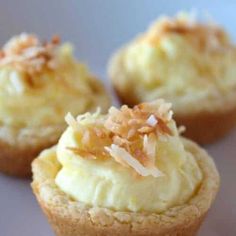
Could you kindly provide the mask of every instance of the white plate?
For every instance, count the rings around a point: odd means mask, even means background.
[[[129,0],[106,0],[100,1],[88,0],[84,1],[60,0],[55,1],[29,0],[22,1],[12,0],[6,1],[0,0],[0,43],[4,43],[7,39],[13,35],[23,31],[34,32],[46,38],[50,37],[55,33],[61,35],[64,40],[68,40],[75,43],[77,56],[89,64],[90,68],[104,79],[107,60],[112,51],[141,31],[144,31],[146,26],[158,16],[163,13],[173,14],[182,9],[190,9],[194,7],[198,9],[205,9],[209,11],[219,23],[223,24],[234,36],[236,4],[230,1],[224,1],[220,3],[201,0],[195,5],[193,1],[167,1],[147,0],[143,1]],[[19,236],[19,235],[30,236],[35,235],[40,236],[51,236],[53,234],[34,197],[31,191],[30,185],[30,181],[17,179],[0,175],[0,236]],[[229,136],[213,145],[206,147],[215,160],[221,174],[221,190],[217,197],[216,201],[200,231],[200,235],[205,236],[219,236],[223,235],[230,236],[236,235],[236,130]]]

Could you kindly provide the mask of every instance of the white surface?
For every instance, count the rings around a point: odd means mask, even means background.
[[[77,56],[84,61],[96,72],[104,79],[107,59],[114,49],[131,38],[140,31],[144,31],[146,26],[160,14],[166,13],[173,14],[182,9],[188,10],[194,8],[201,10],[208,10],[218,22],[226,26],[232,35],[236,36],[236,31],[234,31],[236,24],[235,18],[236,2],[232,1],[211,1],[199,0],[197,4],[192,3],[196,1],[186,1],[128,0],[92,0],[73,0],[53,0],[49,1],[43,0],[26,0],[22,1],[12,0],[0,0],[0,44],[4,43],[7,39],[13,35],[23,31],[34,32],[45,38],[49,38],[55,33],[61,35],[64,40],[68,40],[74,42],[76,49]],[[36,202],[29,185],[30,181],[16,179],[0,175],[0,236],[17,236],[21,235],[28,236],[52,236],[53,234],[46,220]],[[216,201],[210,212],[206,221],[201,229],[199,235],[204,236],[232,236],[236,235],[236,130],[227,137],[214,145],[206,147],[214,158],[221,174],[222,180],[221,189]]]

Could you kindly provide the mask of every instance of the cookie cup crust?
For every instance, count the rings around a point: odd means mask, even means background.
[[[137,212],[125,212],[99,207],[88,206],[78,201],[73,200],[69,196],[59,189],[55,183],[55,177],[57,173],[55,170],[55,165],[58,165],[55,154],[51,161],[40,158],[35,159],[32,165],[33,175],[32,189],[41,207],[48,219],[57,236],[95,236],[108,236],[112,235],[117,236],[160,236],[175,235],[188,236],[196,234],[205,216],[214,200],[219,187],[219,176],[214,163],[207,153],[197,145],[191,141],[183,139],[185,148],[193,154],[203,173],[203,180],[198,190],[189,201],[182,205],[173,207],[161,213]]]
[[[228,108],[226,104],[224,111],[212,112],[203,111],[196,114],[180,114],[176,113],[174,117],[178,125],[182,125],[186,127],[186,131],[184,132],[184,136],[189,138],[201,144],[207,144],[212,143],[220,139],[229,133],[236,125],[236,103],[234,107]]]
[[[183,135],[188,138],[189,138],[202,145],[212,143],[227,135],[232,129],[236,127],[236,88],[234,88],[226,98],[224,96],[220,97],[212,110],[201,109],[194,111],[189,111],[189,109],[184,109],[178,110],[173,105],[174,114],[174,118],[178,126],[182,125],[186,127],[186,131]],[[133,87],[135,87],[135,81],[131,86],[126,86],[120,83],[121,80],[128,79],[125,69],[123,65],[123,60],[125,52],[129,45],[125,46],[127,47],[122,48],[115,53],[109,62],[108,69],[108,75],[112,82],[114,90],[119,100],[122,104],[126,104],[131,107],[140,103],[145,102],[133,92]],[[201,108],[201,103],[199,103],[199,107]]]
[[[28,128],[18,129],[10,127],[4,126],[0,127],[0,171],[6,174],[19,177],[30,177],[32,173],[31,170],[31,164],[34,158],[44,149],[53,146],[58,140],[66,125],[54,125],[52,126],[44,126],[35,128]]]

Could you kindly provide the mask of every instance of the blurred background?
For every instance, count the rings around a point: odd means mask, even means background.
[[[76,49],[76,55],[90,66],[94,70],[104,71],[107,60],[113,50],[129,40],[138,33],[145,30],[148,25],[157,17],[162,14],[173,15],[180,10],[195,10],[202,16],[207,12],[220,24],[224,25],[232,34],[236,36],[234,29],[236,26],[235,17],[236,1],[232,0],[225,1],[201,0],[196,1],[190,0],[186,1],[174,0],[176,1],[166,0],[90,0],[52,0],[48,1],[44,0],[25,0],[21,1],[13,0],[0,0],[0,44],[3,44],[10,37],[21,32],[35,32],[42,38],[48,39],[54,34],[59,34],[63,40],[73,42]]]
[[[115,49],[132,38],[138,33],[145,30],[148,25],[161,14],[174,15],[181,10],[187,11],[194,10],[203,16],[207,12],[220,24],[224,26],[235,39],[236,33],[236,1],[224,0],[226,1],[200,0],[196,1],[190,0],[183,1],[177,0],[173,1],[169,0],[76,0],[52,0],[48,1],[44,0],[0,0],[0,43],[1,45],[14,35],[23,32],[30,32],[38,34],[43,39],[49,39],[55,34],[60,35],[63,41],[71,41],[75,46],[77,57],[89,65],[88,66],[105,81],[106,73],[106,65],[109,57]],[[33,196],[29,185],[29,181],[14,179],[0,175],[0,236],[17,236],[21,235],[28,236],[52,236],[53,234]],[[236,131],[218,143],[207,147],[208,151],[214,156],[222,177],[222,183],[221,190],[206,222],[201,229],[200,236],[236,236],[236,189],[235,185],[236,175],[235,171],[236,165]]]

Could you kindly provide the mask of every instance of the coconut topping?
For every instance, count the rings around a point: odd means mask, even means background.
[[[76,132],[80,134],[81,138],[81,147],[68,147],[69,150],[85,158],[96,159],[101,157],[106,158],[112,157],[116,162],[128,168],[131,168],[137,172],[140,176],[149,176],[158,177],[164,175],[156,166],[156,157],[157,141],[160,137],[173,135],[171,130],[168,125],[172,118],[171,104],[163,102],[162,98],[151,103],[145,103],[135,106],[132,109],[124,105],[119,109],[112,107],[109,110],[108,115],[105,116],[99,115],[99,111],[94,114],[85,113],[87,114],[80,116],[78,116],[76,120],[71,114],[68,114],[65,119],[69,126]]]
[[[147,33],[142,37],[140,39],[150,43],[151,45],[155,46],[160,40],[162,38],[169,34],[181,35],[187,39],[191,44],[199,49],[204,50],[221,50],[225,47],[230,47],[230,43],[227,35],[224,30],[217,26],[212,24],[207,24],[197,23],[195,18],[187,17],[182,15],[178,15],[173,19],[165,17],[152,24]]]
[[[18,36],[14,37],[8,41],[0,51],[0,67],[5,66],[11,66],[22,72],[26,72],[27,74],[32,75],[40,72],[45,69],[52,70],[56,68],[58,63],[55,56],[56,49],[60,41],[59,37],[55,36],[48,42],[43,43],[39,41],[39,40],[35,35],[23,33]]]
[[[150,116],[147,120],[147,124],[153,127],[155,127],[155,125],[156,125],[158,121],[155,117],[154,115],[150,115]]]

